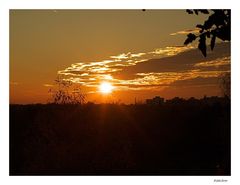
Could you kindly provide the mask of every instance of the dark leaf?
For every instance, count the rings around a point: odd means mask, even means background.
[[[187,39],[185,40],[184,45],[187,45],[196,39],[196,35],[195,35],[191,33],[190,32],[187,36]]]
[[[205,14],[209,14],[208,10],[204,9],[200,9],[202,10],[198,10],[202,13]]]
[[[210,31],[207,31],[206,34],[207,37],[210,38]]]
[[[203,27],[204,25],[204,29],[208,30],[209,29],[214,25],[214,21],[215,19],[213,15],[212,15],[210,16],[209,16],[208,20],[205,21]]]
[[[193,11],[189,9],[188,9],[185,11],[189,14],[193,14]]]
[[[216,36],[214,35],[213,34],[211,41],[211,50],[213,50],[215,45]]]
[[[193,10],[196,15],[198,15],[198,10]]]
[[[205,26],[199,24],[195,26],[198,28],[203,29],[204,27]]]
[[[206,36],[207,35],[203,34],[200,36],[199,43],[198,47],[199,49],[206,58]]]
[[[216,32],[216,36],[222,40],[225,41],[229,41],[232,39],[230,38],[231,34],[230,27],[228,26],[224,27],[223,27]]]

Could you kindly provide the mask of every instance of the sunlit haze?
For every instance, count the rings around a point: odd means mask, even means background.
[[[231,172],[231,99],[231,65],[231,9],[208,10],[204,9],[172,10],[155,9],[111,10],[89,9],[81,10],[10,10],[10,98],[8,122],[9,156],[9,175],[33,175],[126,176],[214,176],[214,182],[227,182]]]
[[[47,103],[52,98],[49,89],[56,87],[54,81],[58,76],[79,86],[86,97],[86,101],[101,103],[101,95],[106,94],[112,94],[112,102],[132,103],[136,100],[143,101],[148,98],[159,96],[169,99],[177,96],[185,98],[193,97],[200,98],[204,96],[217,96],[221,95],[219,87],[219,76],[230,71],[230,43],[217,41],[214,51],[210,51],[206,58],[202,56],[197,47],[197,41],[191,45],[183,46],[187,33],[199,31],[195,28],[196,24],[201,23],[206,19],[206,15],[188,15],[185,10],[150,10],[144,11],[136,10],[16,10],[10,10],[10,102],[23,104],[32,103]]]

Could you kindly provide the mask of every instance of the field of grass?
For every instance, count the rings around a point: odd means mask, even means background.
[[[169,102],[162,105],[125,105],[109,104],[59,105],[52,104],[40,105],[10,105],[10,175],[230,175],[230,101],[220,98],[212,103],[203,100],[193,101]]]

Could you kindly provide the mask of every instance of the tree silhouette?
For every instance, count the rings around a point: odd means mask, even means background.
[[[231,96],[231,75],[229,71],[228,73],[226,73],[220,76],[220,86],[222,93],[223,96],[229,98],[230,100]]]
[[[206,53],[207,48],[206,43],[206,38],[211,39],[210,44],[211,50],[213,50],[215,45],[216,38],[218,38],[224,41],[230,41],[231,39],[231,10],[227,9],[223,9],[221,10],[217,9],[207,10],[201,9],[197,9],[191,10],[189,9],[185,11],[189,14],[194,14],[199,15],[200,13],[205,14],[210,14],[207,20],[202,24],[197,24],[196,27],[199,28],[199,33],[197,34],[190,33],[187,35],[187,39],[185,40],[184,45],[187,45],[192,42],[198,38],[199,38],[199,42],[198,47],[199,49],[206,58],[207,54],[207,51]]]
[[[83,94],[79,86],[80,85],[73,84],[71,81],[63,79],[61,76],[58,76],[55,81],[55,85],[57,86],[54,90],[53,88],[49,89],[49,91],[52,95],[52,102],[56,104],[83,104],[85,101],[85,94]]]

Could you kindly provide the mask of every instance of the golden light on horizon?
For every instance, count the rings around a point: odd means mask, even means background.
[[[113,85],[108,82],[102,82],[99,87],[100,92],[104,94],[108,94],[111,93],[114,88],[115,87],[111,86]]]

